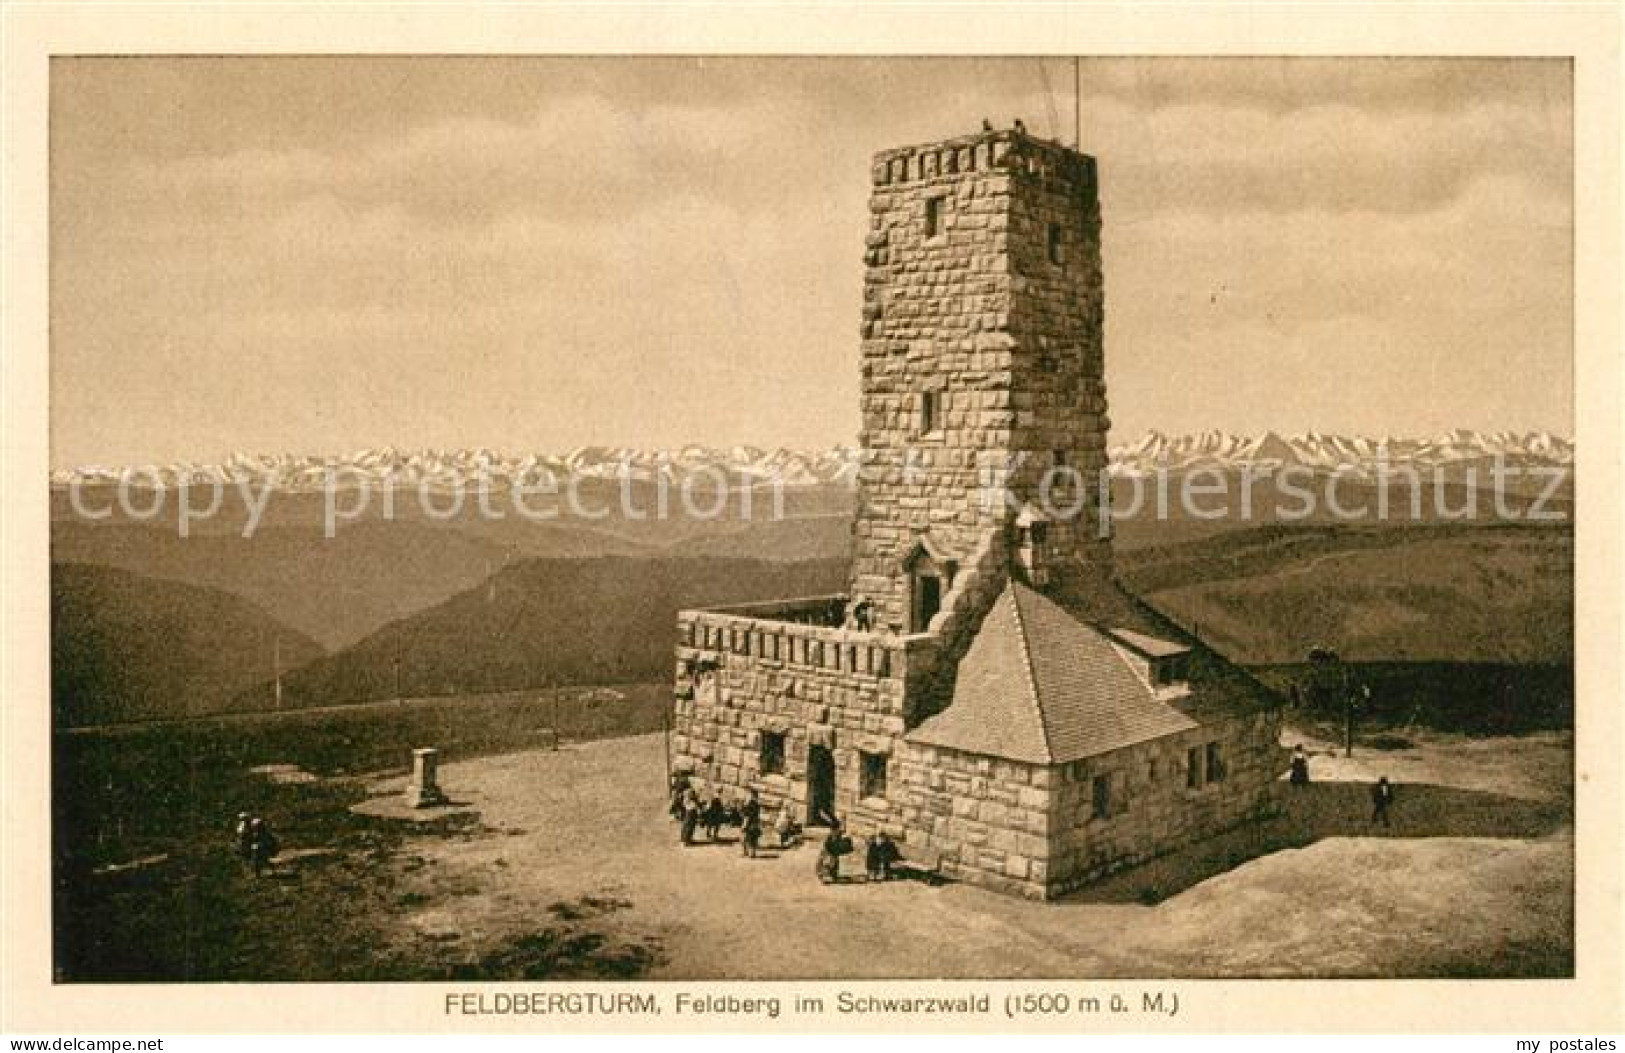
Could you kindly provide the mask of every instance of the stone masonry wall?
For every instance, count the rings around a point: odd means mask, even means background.
[[[1274,806],[1277,781],[1286,764],[1279,742],[1279,716],[1269,711],[1204,726],[1192,731],[1057,767],[1050,831],[1048,890],[1051,895],[1074,889],[1116,871],[1269,813]],[[1105,777],[1111,782],[1110,812],[1104,819],[1095,816],[1094,778]],[[1218,742],[1225,771],[1222,781],[1209,781],[1205,772],[1207,744]],[[1189,751],[1194,748],[1203,777],[1193,789],[1187,783]]]
[[[955,559],[964,559],[984,536],[1005,529],[1009,511],[995,486],[1017,464],[1016,484],[1029,495],[1058,449],[1085,474],[1104,461],[1104,392],[1101,368],[1098,212],[1092,159],[1016,133],[997,132],[877,155],[866,258],[862,353],[862,447],[851,593],[873,601],[878,623],[900,632],[908,630],[908,588],[903,563],[923,537]],[[1070,558],[1100,558],[1105,545],[1079,546],[1069,531],[1056,531],[1056,550]],[[925,396],[937,399],[935,426],[924,429]],[[1050,263],[1050,225],[1056,225],[1061,264]]]
[[[943,873],[953,879],[1031,898],[1043,898],[1049,871],[1049,795],[1053,774],[1048,768],[915,743],[904,743],[898,755],[891,834],[914,860],[938,859]]]
[[[809,746],[830,748],[836,767],[836,812],[843,817],[867,815],[867,829],[888,818],[884,808],[859,809],[860,753],[891,754],[910,717],[911,700],[927,695],[926,685],[937,671],[937,641],[930,637],[900,637],[759,619],[721,612],[684,611],[679,615],[678,684],[671,748],[674,769],[691,771],[702,792],[737,796],[754,787],[771,809],[791,801],[798,821],[807,821]],[[784,771],[772,775],[761,770],[761,736],[764,731],[785,735]]]

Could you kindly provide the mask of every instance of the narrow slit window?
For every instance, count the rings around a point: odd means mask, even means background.
[[[925,238],[936,238],[943,231],[943,211],[946,199],[940,196],[927,198],[925,202]]]
[[[1063,231],[1060,224],[1051,223],[1048,227],[1048,256],[1051,264],[1058,266],[1064,265],[1065,260],[1064,253],[1065,245]]]
[[[929,434],[937,430],[939,425],[940,407],[940,395],[936,392],[924,392],[920,397],[920,434]]]
[[[885,796],[887,789],[887,755],[864,752],[861,755],[861,777],[860,796],[866,798],[877,798]]]
[[[1109,775],[1095,776],[1092,782],[1092,816],[1096,819],[1110,818],[1112,802],[1111,780]]]
[[[1186,784],[1188,788],[1198,788],[1202,785],[1201,762],[1201,753],[1197,748],[1193,747],[1187,750],[1186,767]]]

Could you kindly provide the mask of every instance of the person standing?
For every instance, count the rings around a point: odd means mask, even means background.
[[[693,844],[695,832],[700,821],[701,809],[698,795],[691,785],[683,790],[681,802],[681,824],[680,833],[681,843],[686,846]]]
[[[824,839],[816,865],[816,873],[821,882],[827,884],[837,883],[840,879],[840,857],[850,852],[852,848],[851,842],[844,834],[839,820],[833,820],[828,833]]]
[[[893,864],[900,858],[900,851],[886,832],[880,830],[869,842],[866,859],[870,881],[891,881]]]
[[[1391,826],[1389,812],[1395,797],[1394,787],[1386,776],[1382,776],[1371,788],[1371,797],[1373,804],[1371,823],[1375,824],[1379,822],[1385,827]]]
[[[269,869],[279,850],[279,845],[268,823],[260,818],[254,818],[250,825],[250,848],[253,871],[256,877],[260,877],[264,870]]]
[[[727,817],[727,810],[724,805],[720,793],[714,793],[704,812],[703,822],[708,840],[714,842],[718,840],[720,830]]]
[[[742,830],[742,853],[747,857],[756,858],[763,826],[762,817],[762,808],[757,790],[751,788],[748,799],[741,810]]]
[[[1298,744],[1295,748],[1291,760],[1289,782],[1295,787],[1303,787],[1309,785],[1310,779],[1308,756],[1302,744]]]
[[[250,813],[244,811],[238,813],[234,831],[236,852],[242,864],[245,869],[252,869],[253,863],[252,840],[252,829],[253,821]]]
[[[779,849],[786,849],[794,846],[799,840],[800,828],[792,816],[790,800],[786,799],[779,811],[775,826]]]

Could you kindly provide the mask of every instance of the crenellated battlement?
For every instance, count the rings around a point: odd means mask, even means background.
[[[1095,160],[1054,141],[1041,139],[1013,129],[991,131],[935,142],[885,150],[874,155],[871,171],[873,185],[882,187],[956,178],[975,173],[1003,172],[1030,175],[1084,185],[1092,192],[1095,180]]]

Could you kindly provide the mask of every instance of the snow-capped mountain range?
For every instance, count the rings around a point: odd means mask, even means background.
[[[673,481],[702,474],[737,485],[850,485],[857,477],[862,451],[844,446],[815,451],[745,446],[718,448],[693,445],[669,451],[587,445],[564,454],[510,454],[488,449],[402,451],[387,447],[338,456],[232,454],[221,462],[108,467],[95,465],[52,472],[52,485],[129,483],[154,489],[215,482],[284,490],[316,490],[328,485],[361,486],[391,481],[398,486],[459,487],[486,478],[491,484],[575,477],[653,479],[662,474]],[[1110,447],[1111,473],[1126,476],[1207,468],[1268,470],[1292,467],[1373,476],[1380,466],[1458,472],[1464,467],[1499,463],[1514,468],[1571,467],[1574,442],[1547,432],[1484,432],[1457,430],[1429,438],[1380,438],[1314,433],[1244,437],[1216,430],[1173,437],[1154,430],[1137,441]]]

